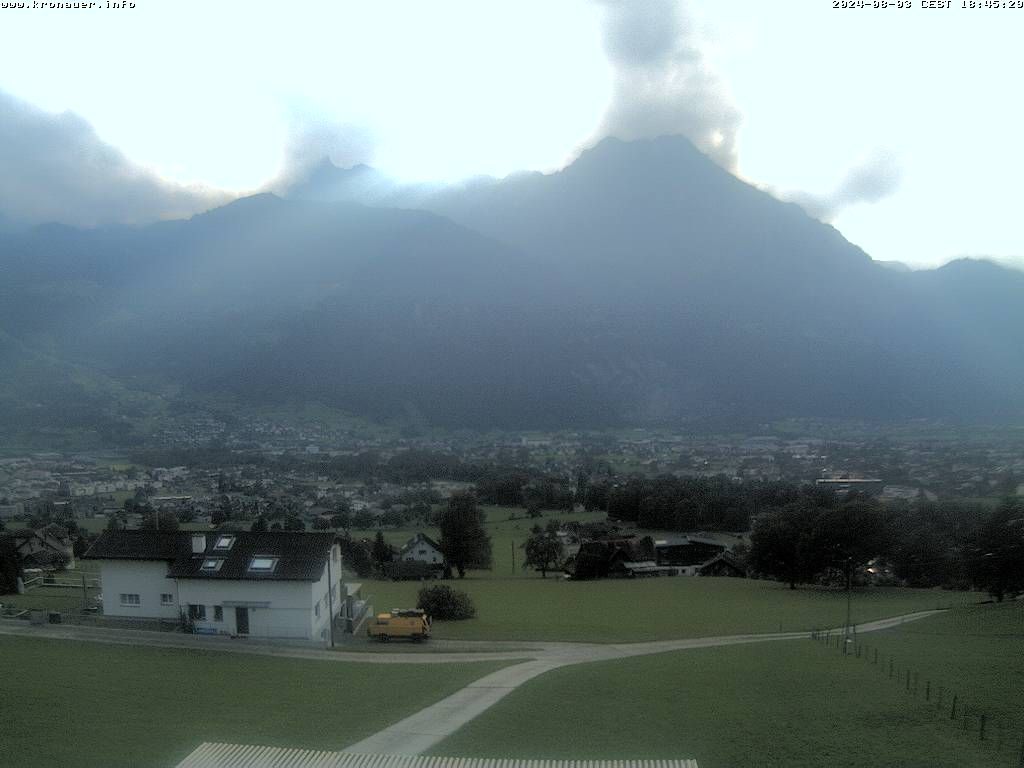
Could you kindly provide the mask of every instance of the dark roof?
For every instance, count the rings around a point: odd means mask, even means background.
[[[162,560],[168,561],[176,559],[179,554],[190,553],[190,534],[186,532],[175,532],[140,530],[104,531],[82,557],[86,559]]]
[[[321,577],[335,537],[332,533],[281,532],[247,532],[227,531],[206,533],[137,531],[106,531],[83,557],[90,559],[163,560],[170,562],[168,577],[187,579],[247,580],[276,581],[287,580],[316,581]],[[277,563],[271,572],[252,572],[249,567],[254,557],[276,558]],[[214,550],[215,541],[222,535],[234,536],[234,544],[227,550]],[[204,560],[214,558],[224,560],[217,571],[200,570]],[[204,553],[192,554],[192,536],[203,536],[205,540]]]

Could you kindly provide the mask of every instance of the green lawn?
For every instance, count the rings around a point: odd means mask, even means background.
[[[0,763],[23,768],[50,766],[172,766],[204,740],[337,750],[409,715],[503,665],[499,663],[424,665],[377,665],[262,657],[222,652],[147,648],[0,637],[0,663],[5,715],[0,719]]]
[[[435,637],[452,639],[623,642],[758,632],[792,631],[843,625],[846,609],[845,592],[811,588],[792,590],[778,582],[720,578],[676,578],[572,582],[560,578],[492,579],[471,578],[446,582],[471,594],[477,609],[477,619],[457,622],[434,622]],[[892,588],[855,589],[852,602],[853,621],[861,622],[927,609],[977,602],[980,596],[970,593]],[[414,606],[420,582],[366,581],[362,589],[377,610]]]
[[[1018,726],[997,750],[994,732],[984,744],[918,697],[908,694],[865,659],[843,658],[837,651],[808,640],[798,640],[680,652],[561,668],[529,682],[432,750],[434,754],[450,756],[599,759],[695,757],[702,768],[793,768],[901,766],[905,768],[985,768],[1017,766],[1023,733]],[[986,659],[971,660],[962,673],[969,677],[973,667],[996,662],[1001,670],[1013,665],[1018,671],[1006,688],[1021,687],[1019,642]],[[949,651],[946,637],[936,636],[932,652],[940,656]],[[959,647],[965,638],[954,636],[953,647]]]
[[[14,594],[0,595],[0,604],[18,609],[35,609],[53,611],[77,611],[83,607],[83,597],[81,588],[39,586],[32,588],[22,595]],[[99,565],[94,561],[84,561],[78,558],[75,568],[52,573],[56,581],[78,583],[83,575],[91,580],[100,578]],[[96,605],[95,599],[101,593],[98,588],[87,586],[88,605]]]
[[[892,658],[894,670],[910,670],[918,675],[918,696],[923,698],[926,681],[930,682],[933,691],[943,687],[944,702],[948,703],[952,691],[957,694],[959,702],[972,711],[985,711],[990,721],[1015,724],[1017,737],[1024,738],[1024,699],[1020,696],[1024,687],[1024,602],[1011,602],[999,605],[991,604],[964,608],[887,631],[866,635],[861,638],[869,658],[874,659],[874,648],[878,647],[880,672],[888,680],[888,660]],[[898,685],[899,672],[895,672],[894,683]]]

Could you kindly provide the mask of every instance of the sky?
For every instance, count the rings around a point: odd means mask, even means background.
[[[326,155],[342,167],[364,161],[404,181],[452,181],[476,175],[557,169],[604,135],[628,139],[682,132],[727,169],[830,223],[875,258],[929,267],[964,255],[1013,260],[1024,256],[1024,231],[1017,227],[1018,181],[1024,173],[1019,76],[1024,57],[1016,43],[1024,26],[1024,10],[921,9],[833,9],[831,0],[543,0],[399,0],[308,2],[136,0],[135,9],[0,10],[0,214],[99,224],[109,215],[127,222],[184,215],[266,187]]]

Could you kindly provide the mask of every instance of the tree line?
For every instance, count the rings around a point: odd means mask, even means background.
[[[890,506],[854,494],[845,498],[809,493],[758,514],[753,523],[748,565],[757,573],[795,585],[818,582],[841,582],[871,577],[875,582],[888,580],[916,587],[974,588],[986,591],[998,601],[1024,592],[1024,499],[1007,498],[991,510],[977,505],[949,502],[939,504],[928,502]]]

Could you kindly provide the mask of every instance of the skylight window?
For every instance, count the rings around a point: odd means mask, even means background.
[[[233,545],[235,541],[235,536],[231,535],[222,535],[217,538],[214,548],[218,550],[229,550]]]
[[[217,558],[212,558],[208,559],[205,559],[202,564],[200,570],[208,572],[214,572],[219,571],[224,561],[223,559]]]
[[[273,572],[278,561],[277,557],[256,556],[251,561],[249,568],[249,572],[260,573],[268,573]]]

